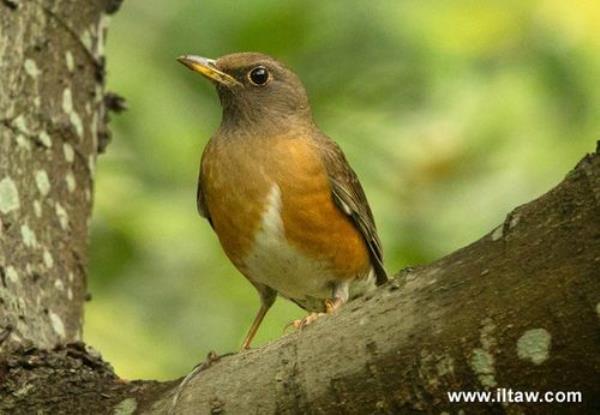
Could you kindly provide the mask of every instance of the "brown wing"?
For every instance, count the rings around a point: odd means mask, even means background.
[[[196,196],[197,208],[198,212],[202,217],[206,218],[211,225],[212,227],[212,222],[205,204],[204,198],[202,190],[202,187],[200,178],[198,179],[197,190],[197,198]]]
[[[373,216],[364,192],[356,174],[349,165],[342,151],[336,143],[320,133],[315,139],[324,158],[324,163],[327,169],[332,188],[332,195],[337,206],[350,217],[357,228],[361,233],[368,247],[371,260],[376,276],[377,286],[389,280],[383,264],[383,250],[377,232]]]
[[[196,201],[198,213],[203,217],[207,219],[210,225],[214,228],[212,221],[209,214],[208,208],[207,208],[202,187],[202,164],[206,150],[207,146],[204,151],[202,156],[202,160],[197,182],[197,186]]]

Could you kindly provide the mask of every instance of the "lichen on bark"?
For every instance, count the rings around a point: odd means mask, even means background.
[[[85,2],[72,0],[0,2],[0,273],[5,276],[0,282],[0,332],[8,333],[0,343],[0,354],[25,345],[48,348],[58,344],[80,339],[82,334],[82,312],[86,289],[87,242],[88,224],[92,209],[93,175],[97,153],[99,131],[104,131],[105,112],[103,83],[104,47],[108,17],[105,11],[108,2]]]

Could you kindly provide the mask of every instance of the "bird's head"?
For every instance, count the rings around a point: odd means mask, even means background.
[[[192,55],[180,56],[177,60],[193,71],[203,75],[215,84],[223,109],[223,126],[256,125],[296,122],[312,122],[309,103],[303,84],[295,73],[273,58],[265,54],[245,52],[226,55],[215,60]]]

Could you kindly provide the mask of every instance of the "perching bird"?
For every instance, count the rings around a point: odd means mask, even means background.
[[[254,286],[260,295],[261,305],[241,347],[247,349],[278,293],[312,313],[294,325],[302,327],[322,313],[331,313],[348,300],[388,280],[383,264],[383,253],[371,210],[359,181],[337,144],[321,132],[314,122],[305,89],[296,74],[275,59],[261,53],[235,53],[214,60],[190,55],[181,56],[177,59],[190,69],[203,75],[215,84],[223,108],[222,123],[203,151],[197,190],[197,205],[199,213],[208,220],[216,233],[225,252],[237,268]]]

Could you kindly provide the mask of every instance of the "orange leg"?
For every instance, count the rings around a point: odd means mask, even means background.
[[[250,345],[258,330],[258,329],[271,305],[262,304],[259,310],[256,315],[254,320],[248,332],[242,345],[242,350],[250,349]]]
[[[326,314],[332,314],[337,311],[340,307],[345,301],[341,298],[336,298],[332,299],[327,299],[323,302],[325,303]]]
[[[275,301],[277,294],[275,291],[267,286],[261,284],[255,283],[250,280],[250,281],[256,288],[261,300],[261,306],[257,313],[251,326],[242,344],[241,350],[249,349],[252,341],[256,334],[266,314]]]

